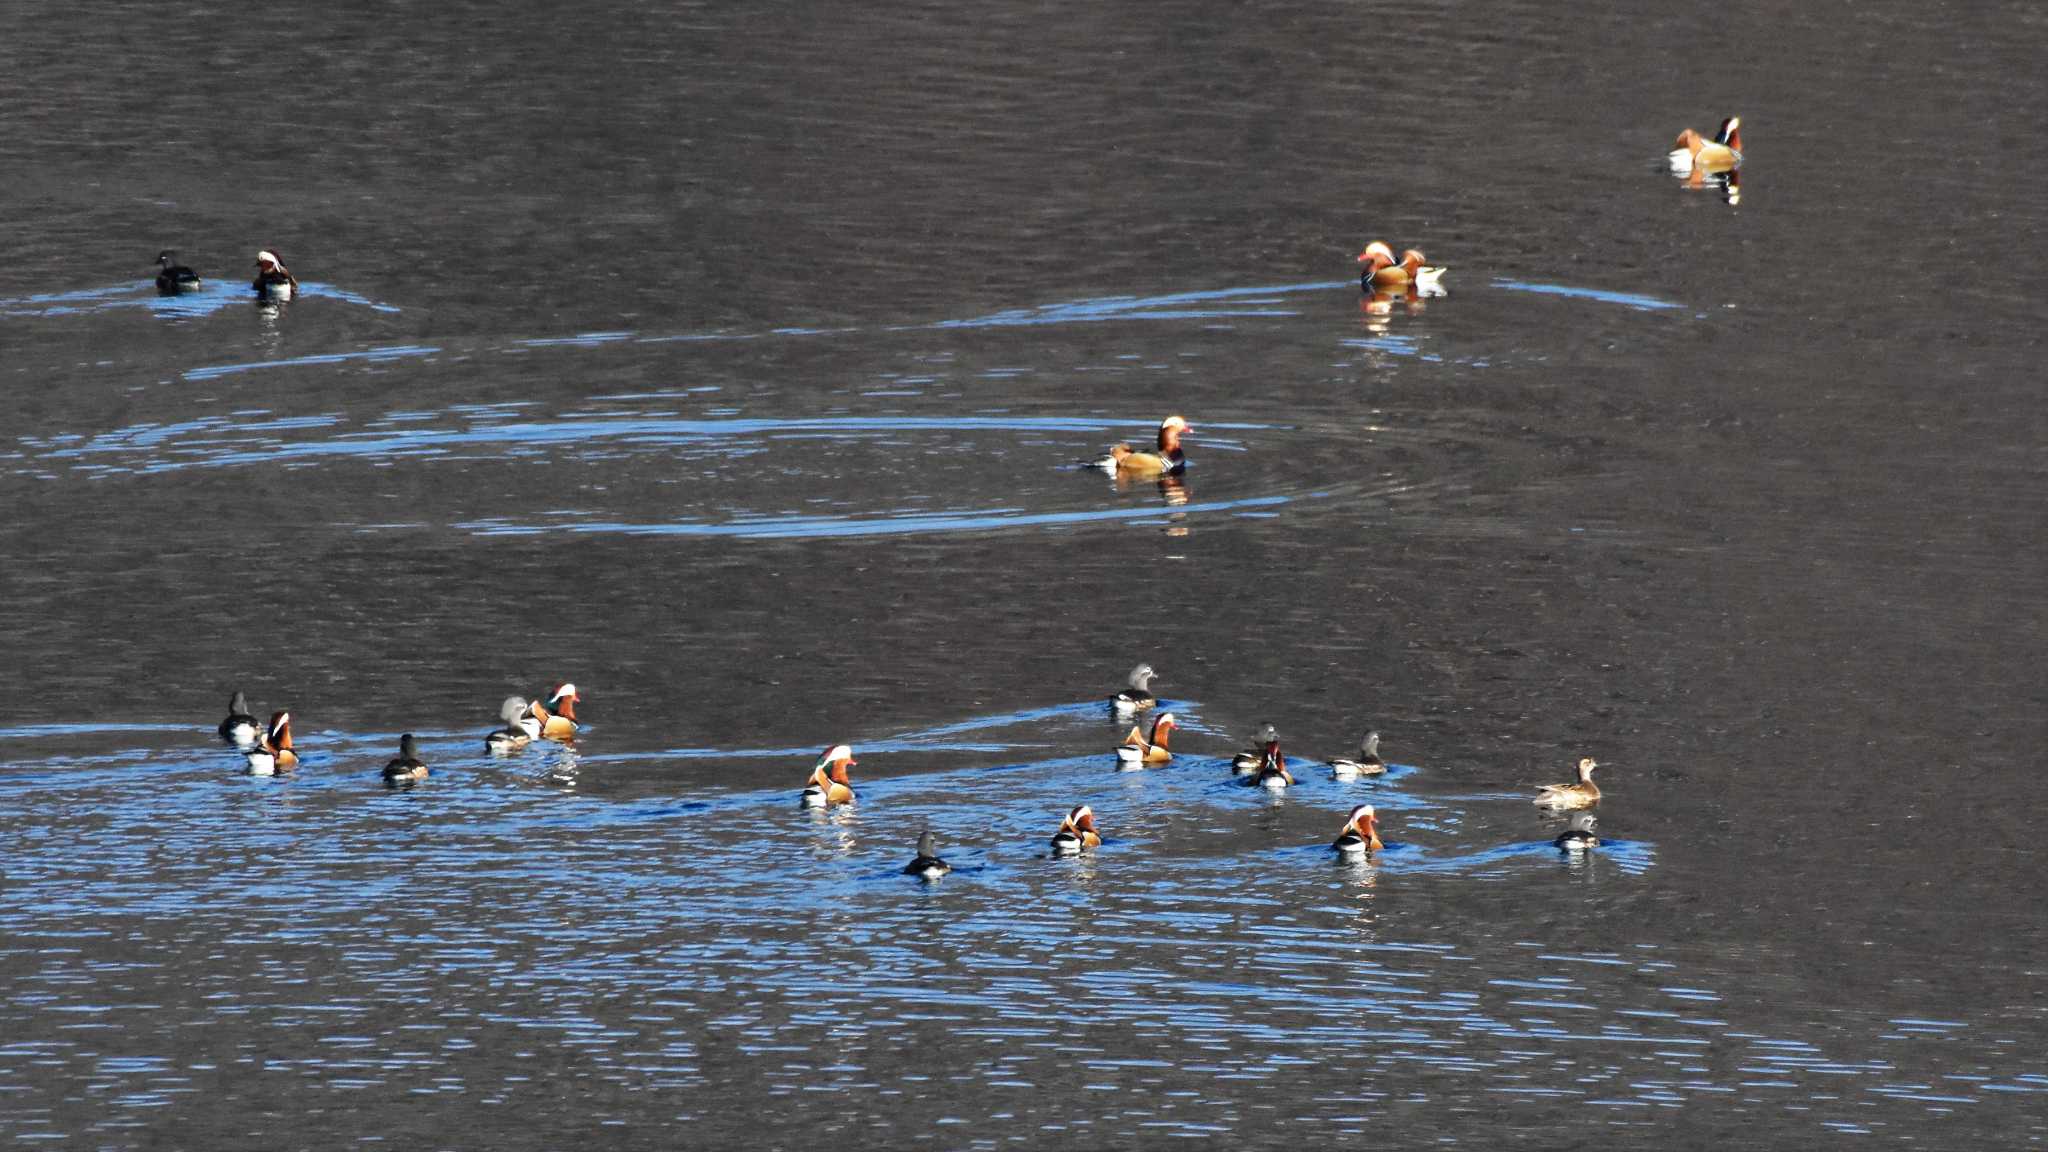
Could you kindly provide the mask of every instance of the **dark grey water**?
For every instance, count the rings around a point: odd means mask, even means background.
[[[14,688],[0,732],[0,1135],[46,1146],[555,1145],[605,1126],[618,1146],[1131,1146],[1210,1137],[1559,1147],[1599,1140],[2020,1146],[2048,1137],[2038,751],[2043,741],[2043,205],[2031,159],[2048,41],[2037,6],[1891,3],[1629,14],[1548,6],[656,6],[594,15],[529,4],[333,12],[21,5],[0,13],[0,389],[0,643]],[[1172,768],[1117,774],[1103,698],[1143,659],[1182,724]],[[481,752],[497,700],[563,679],[584,689],[584,738],[500,760]],[[292,713],[305,766],[288,778],[248,778],[211,733],[231,689]],[[1177,412],[1196,426],[1182,483],[1125,485],[1064,467]],[[1569,861],[1527,798],[1585,754],[1601,760],[1600,850]],[[1740,203],[1662,171],[1673,134],[1744,116]],[[1361,301],[1351,256],[1377,237],[1452,267],[1440,299]],[[1278,799],[1233,784],[1226,761],[1264,719],[1279,725],[1302,782]],[[795,805],[818,748],[853,742],[858,805],[816,816]],[[1376,804],[1389,848],[1369,866],[1337,866],[1326,847],[1354,803]],[[1321,765],[1375,726],[1397,768],[1386,779],[1338,784]],[[266,245],[303,279],[303,299],[263,311],[241,289]],[[1044,841],[1076,803],[1094,807],[1108,843],[1080,860],[1047,860]],[[419,732],[433,777],[399,794],[377,783],[401,731]],[[210,280],[200,295],[158,299],[149,260],[169,245]],[[897,873],[928,826],[957,870],[930,888]]]

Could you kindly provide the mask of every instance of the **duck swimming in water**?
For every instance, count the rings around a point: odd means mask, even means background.
[[[1270,745],[1277,745],[1279,739],[1276,728],[1270,723],[1262,723],[1257,732],[1252,746],[1239,752],[1233,757],[1232,766],[1235,775],[1246,776],[1256,774],[1265,760],[1265,749]]]
[[[429,775],[428,766],[419,758],[416,740],[412,734],[408,733],[401,736],[399,756],[387,763],[381,775],[386,784],[395,787],[426,779]]]
[[[1729,170],[1741,165],[1740,117],[1731,116],[1723,121],[1715,136],[1710,141],[1692,128],[1685,129],[1677,137],[1674,149],[1668,156],[1670,168],[1674,173],[1685,174],[1700,170],[1712,172]]]
[[[530,714],[541,723],[541,737],[552,740],[568,741],[573,739],[580,726],[574,711],[581,698],[574,683],[565,682],[556,686],[544,705],[538,698],[530,706]]]
[[[1387,766],[1378,753],[1379,732],[1371,730],[1362,740],[1360,753],[1358,759],[1336,758],[1328,761],[1335,779],[1342,780],[1352,780],[1365,775],[1379,775],[1387,772]]]
[[[1448,268],[1425,266],[1423,253],[1416,249],[1405,250],[1400,259],[1396,260],[1391,249],[1385,242],[1375,240],[1356,259],[1367,266],[1361,273],[1361,285],[1364,290],[1398,292],[1412,288],[1422,295],[1435,295],[1440,289],[1440,280]]]
[[[1146,738],[1137,727],[1133,727],[1123,743],[1116,752],[1120,765],[1126,768],[1163,765],[1171,761],[1172,755],[1168,748],[1169,733],[1177,727],[1177,721],[1172,713],[1162,713],[1155,719],[1150,738]]]
[[[266,733],[258,745],[246,753],[250,773],[254,775],[272,775],[280,771],[289,771],[298,765],[299,759],[293,747],[290,726],[290,715],[288,711],[278,711],[272,715]]]
[[[1572,784],[1543,786],[1533,803],[1539,806],[1559,810],[1587,808],[1596,805],[1601,798],[1601,792],[1591,778],[1597,764],[1591,757],[1581,758],[1578,764],[1578,781]]]
[[[529,703],[522,697],[512,696],[505,699],[501,707],[501,717],[508,726],[488,733],[485,740],[487,751],[501,755],[522,750],[533,740],[539,738],[543,727],[542,721],[531,713]]]
[[[1358,805],[1353,810],[1332,846],[1341,858],[1362,858],[1385,847],[1378,836],[1375,808],[1371,805]]]
[[[849,745],[839,744],[827,749],[819,758],[806,788],[799,799],[804,808],[823,809],[838,805],[855,803],[855,799],[847,769],[858,764]]]
[[[1293,785],[1295,780],[1289,771],[1277,737],[1265,745],[1260,764],[1252,781],[1257,786],[1277,792]]]
[[[159,271],[155,281],[159,294],[172,295],[187,291],[197,291],[202,285],[201,277],[190,268],[177,263],[175,250],[162,250],[157,259]]]
[[[1582,854],[1599,845],[1601,840],[1591,831],[1596,818],[1589,812],[1577,812],[1570,817],[1567,829],[1552,841],[1553,846],[1565,853],[1573,855]]]
[[[951,865],[936,855],[934,832],[925,829],[918,840],[918,853],[915,859],[903,868],[903,873],[917,876],[928,881],[935,880],[951,871]]]
[[[1163,420],[1158,431],[1156,452],[1140,451],[1127,443],[1117,445],[1105,456],[1093,462],[1092,466],[1117,476],[1146,477],[1177,473],[1185,468],[1185,458],[1180,442],[1182,437],[1194,431],[1180,415],[1172,415]]]
[[[1116,718],[1133,717],[1156,706],[1158,700],[1149,690],[1149,684],[1158,675],[1148,663],[1141,663],[1131,670],[1127,679],[1128,686],[1109,699]]]
[[[1087,805],[1081,805],[1071,810],[1051,840],[1051,848],[1054,855],[1074,855],[1085,849],[1097,847],[1101,842],[1091,810]]]
[[[229,713],[219,727],[218,731],[223,740],[241,751],[246,752],[257,746],[262,730],[254,716],[249,713],[244,692],[237,691],[232,694]]]
[[[251,285],[260,301],[269,302],[282,302],[292,300],[298,291],[298,282],[273,251],[265,249],[257,254],[257,274]]]

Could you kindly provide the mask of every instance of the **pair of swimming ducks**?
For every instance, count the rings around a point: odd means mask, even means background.
[[[298,282],[273,251],[267,250],[258,251],[256,263],[257,272],[251,286],[260,300],[280,302],[291,300],[298,290]],[[169,295],[201,290],[203,283],[201,277],[192,269],[177,262],[176,250],[162,250],[157,259],[159,271],[155,281],[159,293]]]
[[[1282,752],[1274,725],[1262,724],[1252,747],[1237,753],[1232,762],[1234,774],[1252,778],[1251,783],[1277,791],[1296,783]],[[1169,745],[1170,733],[1177,728],[1177,719],[1169,711],[1155,717],[1149,737],[1135,724],[1115,752],[1121,769],[1130,770],[1170,763],[1173,757]],[[1140,663],[1129,672],[1126,687],[1110,698],[1110,705],[1116,718],[1132,718],[1155,707],[1158,702],[1149,687],[1159,675],[1149,663]],[[1339,757],[1328,761],[1334,777],[1341,780],[1384,774],[1388,768],[1378,751],[1379,733],[1375,730],[1364,735],[1357,758]]]
[[[544,703],[537,699],[530,704],[521,697],[508,697],[500,711],[508,726],[486,736],[486,749],[502,755],[523,748],[534,739],[572,740],[579,727],[574,708],[580,697],[573,683],[559,684]],[[292,739],[289,711],[274,711],[267,725],[261,725],[249,711],[244,692],[232,693],[228,715],[217,729],[224,740],[245,755],[250,774],[266,776],[293,769],[300,763]],[[386,783],[401,784],[426,779],[430,769],[419,756],[415,736],[409,733],[401,736],[399,756],[386,764],[382,774]]]

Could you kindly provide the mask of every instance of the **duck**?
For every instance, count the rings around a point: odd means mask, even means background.
[[[1090,807],[1085,804],[1072,809],[1051,839],[1051,848],[1054,855],[1075,855],[1085,849],[1097,847],[1101,842]]]
[[[519,695],[506,698],[501,707],[501,717],[508,727],[490,732],[485,739],[487,751],[496,754],[508,754],[525,748],[531,741],[540,737],[544,723],[530,712],[529,703]]]
[[[1154,722],[1150,738],[1146,738],[1135,725],[1115,753],[1121,765],[1128,768],[1163,765],[1171,761],[1172,755],[1168,747],[1169,733],[1177,727],[1177,720],[1171,712],[1160,714]]]
[[[1552,841],[1553,846],[1564,853],[1575,855],[1584,853],[1600,844],[1600,839],[1591,831],[1596,819],[1591,813],[1577,812],[1570,817],[1568,827]]]
[[[256,260],[258,272],[251,285],[260,300],[270,302],[290,301],[298,292],[298,282],[273,251],[266,249],[258,252]]]
[[[394,787],[426,779],[429,775],[428,766],[419,758],[416,740],[413,734],[407,733],[401,736],[399,756],[387,763],[382,773],[385,783]]]
[[[220,725],[218,731],[223,740],[240,751],[247,752],[257,745],[262,731],[255,717],[249,713],[244,691],[234,691],[231,697],[229,713]]]
[[[287,710],[273,713],[264,736],[257,746],[246,753],[250,772],[254,775],[272,775],[279,771],[289,771],[298,765],[299,759],[293,747],[290,726],[290,715]]]
[[[1382,849],[1384,845],[1378,835],[1375,808],[1371,805],[1360,805],[1355,807],[1332,845],[1333,850],[1341,857],[1350,858],[1364,857]]]
[[[935,834],[929,830],[924,830],[919,838],[917,857],[903,868],[903,874],[915,875],[927,881],[935,880],[951,871],[951,865],[935,854]]]
[[[837,805],[854,803],[856,798],[846,769],[858,764],[849,745],[837,744],[826,750],[817,761],[807,786],[800,799],[804,808],[823,809]]]
[[[190,268],[177,263],[175,250],[160,251],[157,261],[160,270],[155,281],[157,290],[160,294],[173,295],[186,291],[197,291],[202,285],[201,278]]]
[[[1379,732],[1371,731],[1366,734],[1361,743],[1360,753],[1358,759],[1336,758],[1328,761],[1334,777],[1339,780],[1353,780],[1365,775],[1383,775],[1387,770],[1387,766],[1378,753]]]
[[[1722,171],[1738,167],[1742,161],[1739,116],[1731,116],[1724,120],[1714,137],[1710,141],[1692,128],[1685,129],[1676,138],[1674,150],[1667,156],[1673,173],[1684,174],[1699,169],[1710,171]]]
[[[1361,274],[1361,287],[1368,291],[1399,291],[1412,288],[1423,294],[1434,294],[1440,287],[1440,279],[1449,268],[1425,266],[1423,252],[1413,248],[1405,250],[1397,262],[1390,247],[1385,242],[1375,240],[1359,255],[1356,261],[1368,265]]]
[[[541,724],[540,734],[543,738],[560,741],[572,741],[580,726],[575,713],[575,706],[581,699],[574,683],[564,682],[557,685],[544,705],[537,697],[529,707],[530,715]]]
[[[1149,690],[1149,684],[1158,675],[1148,663],[1141,663],[1132,669],[1127,678],[1128,686],[1110,698],[1111,709],[1117,718],[1130,718],[1156,707],[1157,699]]]
[[[1128,443],[1116,445],[1107,455],[1093,462],[1092,466],[1120,477],[1146,477],[1180,473],[1185,467],[1185,458],[1180,442],[1182,437],[1195,431],[1182,416],[1172,415],[1162,421],[1158,431],[1156,452],[1140,451]]]
[[[1543,786],[1533,802],[1538,806],[1559,810],[1587,808],[1596,805],[1602,796],[1599,789],[1592,779],[1592,774],[1598,764],[1591,758],[1586,756],[1578,762],[1578,781],[1572,784]]]
[[[1288,769],[1276,738],[1265,746],[1260,766],[1252,782],[1262,788],[1277,792],[1293,785],[1295,781]]]
[[[1237,753],[1231,761],[1234,774],[1242,776],[1256,774],[1265,760],[1265,748],[1270,744],[1278,744],[1277,729],[1270,723],[1261,723],[1252,746]]]

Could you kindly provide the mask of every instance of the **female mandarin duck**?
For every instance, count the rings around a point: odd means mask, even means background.
[[[1682,174],[1697,170],[1726,171],[1739,166],[1742,160],[1739,117],[1729,117],[1723,121],[1716,135],[1710,140],[1704,139],[1695,129],[1687,128],[1680,133],[1668,158],[1672,172]]]
[[[159,270],[155,283],[158,293],[166,295],[175,295],[181,292],[199,290],[202,286],[201,278],[192,269],[177,262],[176,251],[167,249],[160,252],[157,259]]]
[[[1572,784],[1543,786],[1533,803],[1539,806],[1559,810],[1586,808],[1596,805],[1602,796],[1599,789],[1592,779],[1592,773],[1598,765],[1591,757],[1581,758],[1578,764],[1578,781]]]
[[[1361,274],[1361,287],[1369,291],[1401,292],[1413,289],[1423,294],[1434,294],[1440,289],[1439,281],[1448,268],[1425,266],[1422,251],[1412,248],[1405,251],[1397,262],[1388,244],[1375,240],[1356,259],[1367,266]]]
[[[266,249],[257,254],[257,274],[251,285],[260,301],[279,302],[292,300],[298,291],[298,282],[274,252]]]
[[[1116,753],[1120,764],[1131,768],[1162,765],[1170,762],[1173,757],[1168,747],[1169,733],[1177,727],[1177,721],[1172,713],[1162,713],[1155,719],[1149,740],[1143,736],[1139,728],[1134,726]]]
[[[382,777],[386,784],[395,787],[425,779],[429,776],[428,766],[419,758],[416,740],[412,734],[408,733],[401,736],[399,756],[387,763],[382,772]]]
[[[915,859],[902,869],[904,874],[917,876],[928,881],[935,880],[951,871],[951,864],[936,856],[935,835],[931,830],[924,830],[918,840],[918,853]]]
[[[1091,809],[1085,804],[1071,810],[1051,840],[1051,847],[1054,855],[1074,855],[1085,849],[1100,846],[1101,839],[1097,831]]]
[[[246,752],[256,747],[262,731],[255,717],[249,713],[244,692],[237,691],[232,694],[229,713],[218,728],[222,739],[240,751]]]
[[[1342,780],[1352,780],[1365,775],[1381,775],[1387,771],[1387,766],[1378,753],[1379,732],[1371,731],[1363,738],[1358,759],[1336,758],[1328,761],[1335,779]]]
[[[1237,753],[1231,762],[1234,774],[1242,776],[1252,775],[1258,772],[1265,759],[1265,750],[1268,745],[1278,745],[1277,729],[1270,723],[1263,723],[1256,734],[1252,746]]]
[[[1180,415],[1171,415],[1159,427],[1156,452],[1139,451],[1127,443],[1116,445],[1107,456],[1093,462],[1093,466],[1120,477],[1146,477],[1177,473],[1185,468],[1185,457],[1180,443],[1181,437],[1194,431]]]
[[[1157,699],[1149,690],[1149,684],[1158,675],[1148,663],[1141,663],[1128,674],[1128,685],[1109,700],[1113,711],[1117,718],[1128,718],[1149,710],[1157,705]]]
[[[501,717],[508,727],[490,732],[486,737],[486,749],[493,754],[506,754],[524,749],[532,740],[540,737],[544,723],[530,712],[529,703],[522,697],[510,696],[501,704]]]
[[[1378,836],[1375,808],[1371,805],[1361,805],[1354,808],[1332,846],[1339,855],[1348,858],[1364,857],[1385,847]]]
[[[849,745],[839,744],[827,749],[817,761],[807,786],[801,797],[801,805],[806,808],[824,809],[837,805],[854,803],[855,799],[847,769],[858,763]]]
[[[1591,813],[1577,812],[1570,817],[1567,829],[1553,840],[1552,845],[1566,854],[1582,854],[1599,845],[1599,838],[1591,831],[1596,819]]]
[[[540,722],[542,738],[560,741],[572,740],[579,728],[574,706],[581,700],[574,684],[565,682],[556,687],[544,705],[538,698],[530,706],[531,715]]]

